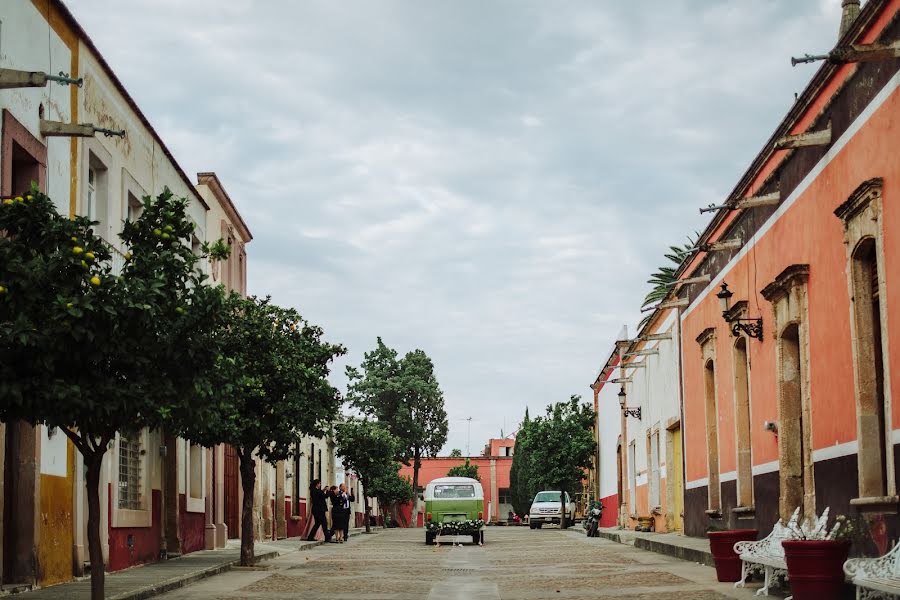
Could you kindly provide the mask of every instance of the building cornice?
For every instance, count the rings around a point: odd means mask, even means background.
[[[215,172],[202,172],[197,174],[198,184],[208,186],[219,201],[221,206],[231,222],[238,230],[243,242],[247,243],[251,241],[253,237],[249,229]]]

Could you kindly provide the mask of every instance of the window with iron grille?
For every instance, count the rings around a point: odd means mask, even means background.
[[[140,434],[121,434],[119,442],[119,453],[118,504],[119,508],[131,510],[142,510],[141,483],[142,442]]]

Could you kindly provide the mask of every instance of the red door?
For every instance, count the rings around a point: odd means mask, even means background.
[[[239,491],[239,459],[236,450],[229,445],[225,445],[224,476],[224,517],[229,539],[239,538],[239,524],[240,514]]]

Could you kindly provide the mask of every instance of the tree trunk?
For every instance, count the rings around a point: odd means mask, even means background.
[[[105,566],[103,558],[100,531],[101,512],[100,501],[100,479],[102,462],[106,449],[105,443],[101,448],[83,456],[87,468],[86,479],[88,498],[88,540],[90,564],[91,588],[91,600],[104,600],[105,594]]]
[[[565,502],[565,491],[561,491],[560,494],[561,512],[560,529],[565,529],[566,527],[568,514],[567,513],[567,506]]]
[[[254,536],[253,517],[254,491],[256,474],[255,469],[255,462],[252,456],[252,452],[239,452],[241,477],[243,494],[241,525],[241,543],[240,566],[252,566],[255,560],[254,551]]]
[[[413,476],[412,485],[414,494],[412,515],[412,522],[409,527],[418,528],[418,512],[419,504],[418,485],[419,469],[421,465],[420,460],[420,450],[417,446],[414,450],[413,471]]]
[[[370,509],[368,496],[366,494],[365,483],[361,481],[361,485],[360,492],[363,496],[364,508],[365,530],[367,534],[371,533],[370,522]]]

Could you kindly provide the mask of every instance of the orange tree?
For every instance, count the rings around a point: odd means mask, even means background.
[[[305,321],[295,310],[276,306],[267,298],[243,298],[233,293],[225,299],[224,322],[217,332],[214,344],[219,354],[215,366],[208,374],[215,396],[215,402],[203,403],[204,413],[198,416],[192,409],[175,421],[183,425],[180,433],[192,440],[208,446],[224,442],[235,448],[239,457],[243,495],[241,537],[241,565],[248,566],[254,562],[253,507],[256,456],[270,463],[288,459],[295,454],[304,435],[325,435],[338,414],[341,403],[340,393],[327,380],[332,360],[345,352],[344,347],[324,342],[322,329]]]
[[[94,223],[83,217],[68,218],[59,214],[50,198],[34,189],[29,194],[0,201],[0,351],[0,420],[15,426],[16,421],[61,429],[84,458],[88,499],[88,536],[93,600],[104,598],[104,566],[101,548],[99,489],[102,459],[118,432],[135,432],[164,425],[176,414],[184,415],[197,405],[197,395],[207,384],[197,376],[217,358],[210,341],[224,300],[220,290],[206,286],[190,243],[194,227],[186,216],[187,199],[175,197],[167,190],[156,199],[145,198],[143,212],[137,222],[126,222],[121,237],[129,251],[115,274],[112,267],[113,251],[93,230]]]

